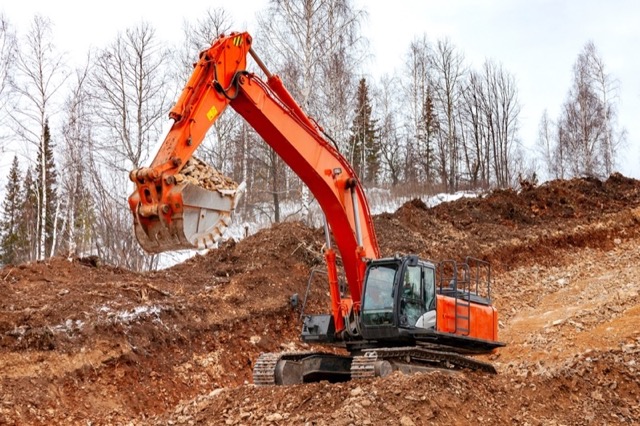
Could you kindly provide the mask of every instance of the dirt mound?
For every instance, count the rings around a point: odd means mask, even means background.
[[[638,234],[637,224],[640,219],[640,182],[615,174],[605,181],[590,179],[555,180],[536,187],[530,186],[523,190],[496,190],[474,198],[463,198],[428,209],[420,199],[404,204],[395,214],[384,214],[374,218],[384,255],[413,252],[437,260],[448,258],[460,259],[469,255],[491,261],[496,268],[511,268],[522,262],[556,262],[558,251],[580,247],[611,248],[614,238],[635,238]]]
[[[637,404],[638,391],[637,366],[635,361],[640,353],[640,345],[629,345],[626,351],[590,352],[572,358],[560,367],[551,369],[540,366],[533,374],[528,370],[522,373],[487,376],[479,373],[451,374],[439,372],[417,374],[412,376],[395,373],[385,378],[338,384],[318,383],[286,387],[262,387],[245,386],[229,389],[218,389],[178,406],[173,414],[153,421],[156,425],[171,422],[178,424],[292,424],[336,425],[369,424],[375,425],[528,424],[559,424],[572,425],[632,422],[640,417],[640,408]]]
[[[310,270],[322,267],[323,230],[310,229],[299,223],[280,224],[237,242],[228,241],[218,248],[166,270],[141,274],[102,265],[99,259],[56,259],[0,269],[0,338],[0,424],[195,424],[514,424],[632,423],[640,420],[638,368],[640,306],[640,268],[640,182],[613,174],[608,180],[576,179],[523,187],[520,191],[501,190],[428,208],[420,199],[406,204],[396,212],[373,218],[383,254],[414,253],[437,260],[472,255],[490,260],[494,267],[493,297],[501,316],[500,333],[507,346],[491,358],[500,372],[492,378],[473,373],[433,373],[336,384],[321,383],[283,388],[257,388],[250,384],[252,365],[260,352],[309,348],[298,340],[300,307],[291,307],[291,294],[305,295]],[[329,298],[326,283],[313,283],[307,308],[326,311]]]

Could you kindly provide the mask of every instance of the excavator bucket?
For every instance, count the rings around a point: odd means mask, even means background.
[[[160,211],[156,214],[143,214],[139,207],[134,217],[134,229],[137,240],[145,251],[152,253],[188,249],[203,249],[215,247],[229,226],[233,212],[244,190],[244,183],[239,185],[230,179],[195,157],[191,157],[179,173],[173,176],[172,184],[163,198],[171,201],[167,205],[176,205],[182,208],[168,211]]]

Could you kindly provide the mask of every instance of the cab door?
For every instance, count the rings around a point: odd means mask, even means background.
[[[421,264],[405,266],[401,283],[400,299],[399,304],[400,308],[399,313],[399,325],[402,327],[411,328],[415,327],[421,317],[426,313],[435,310],[435,269],[432,265],[419,263]]]

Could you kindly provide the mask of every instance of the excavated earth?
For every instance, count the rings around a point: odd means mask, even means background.
[[[322,232],[296,223],[281,224],[237,242],[230,242],[167,270],[141,274],[105,266],[97,258],[59,259],[0,268],[0,424],[247,425],[463,425],[547,425],[640,424],[640,182],[615,174],[605,181],[586,179],[549,182],[540,186],[526,185],[519,191],[501,190],[428,208],[419,199],[408,203],[395,212],[374,218],[383,255],[412,252],[436,260],[473,256],[488,260],[493,264],[493,300],[500,314],[500,339],[508,345],[485,359],[495,364],[498,374],[432,372],[406,376],[396,372],[388,377],[336,384],[320,383],[282,387],[256,387],[250,383],[252,366],[260,352],[308,349],[298,340],[300,308],[291,308],[290,295],[304,294],[310,270],[322,267]],[[327,286],[314,282],[306,309],[323,311],[328,300]]]

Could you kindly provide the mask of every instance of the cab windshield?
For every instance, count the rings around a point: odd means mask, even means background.
[[[381,325],[393,323],[393,313],[394,297],[393,292],[395,277],[399,266],[395,264],[387,264],[385,265],[373,265],[369,267],[364,287],[364,294],[362,311],[363,321],[364,325]]]

